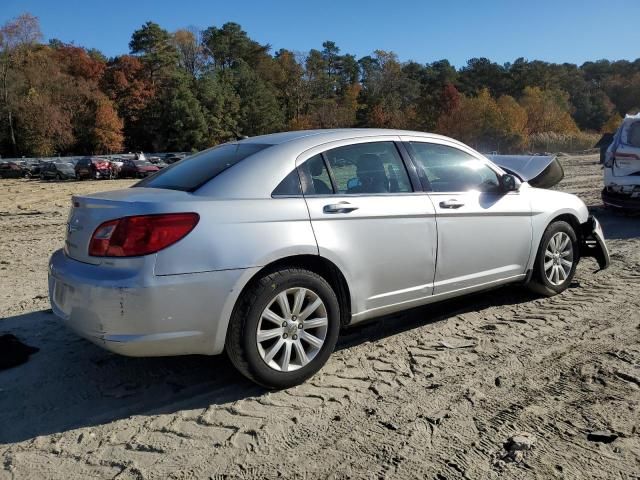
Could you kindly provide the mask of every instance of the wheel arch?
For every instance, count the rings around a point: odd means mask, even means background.
[[[552,218],[547,224],[544,231],[553,223],[559,221],[564,221],[570,225],[573,229],[579,241],[581,240],[582,234],[582,230],[581,223],[577,216],[571,213],[562,213]]]
[[[345,277],[341,270],[332,262],[326,258],[319,255],[302,254],[285,257],[275,260],[259,269],[246,283],[235,301],[234,310],[247,289],[251,287],[257,280],[266,274],[279,270],[287,268],[300,268],[308,270],[319,275],[327,281],[334,290],[338,298],[341,315],[341,325],[345,327],[351,320],[351,293]]]
[[[532,242],[532,247],[528,265],[527,272],[531,272],[534,266],[535,260],[537,256],[544,233],[552,223],[559,221],[564,221],[570,225],[575,232],[580,245],[583,235],[582,223],[580,220],[581,212],[577,210],[563,209],[562,211],[558,211],[550,215],[544,219],[534,220],[534,226]],[[528,275],[527,283],[531,276]]]
[[[221,321],[216,330],[211,354],[220,354],[226,345],[226,337],[231,319],[246,291],[260,278],[266,274],[286,268],[299,268],[311,271],[319,275],[327,281],[334,290],[338,299],[341,315],[340,321],[342,326],[348,325],[351,320],[351,292],[345,277],[341,270],[332,262],[326,258],[316,254],[297,254],[279,258],[261,267],[254,269],[238,281],[239,293],[233,297],[223,309]]]

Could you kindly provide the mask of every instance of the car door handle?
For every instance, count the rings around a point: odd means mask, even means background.
[[[324,213],[349,213],[353,211],[358,209],[359,207],[353,205],[347,202],[338,202],[340,203],[326,205],[322,208]]]
[[[443,208],[452,209],[456,209],[461,207],[464,206],[464,203],[459,201],[456,199],[448,199],[450,200],[443,201],[439,203],[440,207]]]

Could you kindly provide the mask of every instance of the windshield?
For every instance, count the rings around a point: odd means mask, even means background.
[[[148,161],[147,161],[138,160],[134,161],[134,164],[138,166],[153,166],[153,164],[152,163]]]
[[[224,144],[186,158],[163,169],[157,174],[138,183],[133,187],[161,188],[193,192],[222,172],[250,156],[270,146],[265,144],[239,143],[237,144]]]

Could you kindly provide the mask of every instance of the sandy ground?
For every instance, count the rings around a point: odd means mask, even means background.
[[[69,195],[128,186],[126,181],[54,183],[0,179],[0,325],[0,332],[10,332],[42,350],[26,364],[0,373],[0,480],[15,478],[273,478],[277,477],[370,478],[640,478],[640,217],[626,217],[603,210],[599,197],[601,175],[596,156],[562,157],[567,176],[558,188],[580,195],[602,221],[612,254],[612,268],[594,276],[595,261],[581,261],[573,286],[562,295],[548,299],[537,298],[514,286],[414,311],[347,331],[325,369],[306,384],[286,391],[267,392],[238,376],[225,356],[133,359],[110,354],[64,330],[49,310],[45,271],[49,255],[62,245]],[[533,448],[514,460],[504,457],[506,440],[519,431],[534,436]],[[589,433],[605,430],[613,443],[594,442]]]

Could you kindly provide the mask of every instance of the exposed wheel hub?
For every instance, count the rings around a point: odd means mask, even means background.
[[[298,329],[299,329],[299,325],[298,324],[294,322],[289,322],[285,328],[285,332],[289,334],[291,336],[296,334]]]

